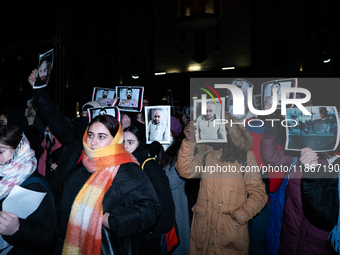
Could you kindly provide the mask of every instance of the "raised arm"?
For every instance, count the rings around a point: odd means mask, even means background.
[[[195,175],[195,166],[203,166],[203,153],[199,152],[195,156],[194,153],[196,145],[195,138],[196,128],[194,124],[197,121],[190,121],[184,130],[185,138],[182,142],[178,155],[177,159],[176,168],[177,171],[180,176],[187,179],[195,177],[199,174],[197,171]]]
[[[337,225],[339,212],[338,173],[333,169],[338,169],[340,163],[340,159],[337,159],[333,164],[329,166],[327,170],[323,169],[320,171],[304,171],[301,186],[301,191],[304,213],[307,219],[315,226],[326,231],[330,231]],[[310,170],[312,164],[316,164],[318,161],[317,154],[308,148],[303,148],[300,159],[302,164],[307,166]]]
[[[62,144],[66,144],[68,142],[72,139],[72,135],[73,128],[71,124],[59,113],[56,107],[50,98],[47,92],[43,89],[33,89],[33,93],[34,103],[42,117],[43,117],[49,126],[52,132],[58,139]],[[28,78],[29,84],[33,87],[36,75],[37,70],[35,69]]]
[[[279,166],[277,165],[289,166],[291,165],[294,159],[294,158],[290,156],[284,155],[284,150],[277,149],[277,147],[276,134],[270,135],[266,133],[262,135],[260,148],[261,156],[263,160],[266,164],[270,164],[272,166]]]

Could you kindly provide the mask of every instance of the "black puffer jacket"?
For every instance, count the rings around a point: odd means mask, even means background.
[[[27,185],[23,186],[23,188],[34,191],[47,193],[36,211],[35,211],[25,219],[18,218],[20,225],[19,230],[10,236],[3,235],[4,240],[14,247],[10,250],[9,255],[40,255],[38,254],[45,255],[52,254],[57,238],[57,221],[56,217],[53,197],[47,186],[48,184],[40,174],[34,172],[28,179],[35,178],[39,178],[47,184],[44,186],[39,182],[35,181]],[[0,209],[1,211],[4,199],[0,201]]]
[[[338,181],[338,173],[334,171],[330,172],[327,168],[327,171],[321,167],[318,172],[313,172],[309,171],[304,173],[301,185],[302,193],[303,208],[305,216],[312,224],[318,228],[326,231],[330,231],[337,225],[338,219],[339,210]],[[337,159],[333,164],[333,166],[338,165],[336,169],[338,169],[340,163],[340,159]]]
[[[58,166],[57,171],[53,173],[53,177],[50,183],[52,187],[52,192],[55,194],[59,188],[62,178],[76,166],[81,155],[83,149],[82,140],[83,135],[87,127],[88,123],[88,118],[81,117],[77,125],[78,126],[72,126],[58,111],[56,107],[51,100],[47,92],[43,89],[34,89],[33,91],[34,103],[42,117],[43,117],[49,126],[52,133],[56,136],[63,146],[63,149]]]
[[[121,165],[112,183],[103,200],[103,213],[110,212],[109,222],[110,230],[102,227],[102,244],[101,248],[102,254],[120,254],[124,255],[133,254],[140,254],[139,244],[134,239],[134,235],[148,231],[153,227],[160,213],[160,206],[154,189],[149,179],[139,166],[134,163],[127,163]],[[68,175],[63,191],[64,195],[62,199],[57,201],[57,215],[60,220],[58,224],[60,239],[57,246],[56,254],[61,254],[64,240],[66,233],[69,216],[73,202],[78,193],[84,184],[91,175],[81,162],[76,167],[72,174]]]
[[[161,233],[166,233],[170,231],[174,224],[175,216],[175,207],[172,195],[168,178],[165,174],[159,163],[154,160],[150,160],[145,163],[144,167],[144,171],[149,178],[157,194],[158,199],[161,205],[161,213],[159,217],[155,226],[152,231],[152,235],[160,237]],[[149,158],[148,151],[141,143],[138,148],[132,153],[137,159],[141,166]]]

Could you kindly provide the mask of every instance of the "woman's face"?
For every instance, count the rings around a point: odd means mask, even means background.
[[[114,138],[109,131],[105,126],[105,125],[99,122],[95,122],[89,127],[88,134],[86,140],[87,145],[93,150],[95,149],[104,147],[110,145]]]
[[[9,159],[13,156],[15,149],[12,148],[12,147],[5,145],[4,145],[0,143],[0,164],[6,163]]]
[[[137,147],[138,147],[139,143],[136,136],[132,133],[127,131],[128,132],[124,132],[124,142],[125,150],[129,152],[129,153],[133,153]]]

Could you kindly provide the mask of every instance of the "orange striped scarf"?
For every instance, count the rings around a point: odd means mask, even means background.
[[[120,124],[119,129],[111,144],[111,145],[94,150],[92,150],[86,145],[87,130],[85,133],[83,139],[84,150],[82,154],[82,161],[87,170],[92,173],[91,177],[86,182],[76,197],[72,206],[71,212],[68,225],[62,254],[86,254],[97,255],[101,254],[101,236],[103,209],[102,202],[105,194],[111,185],[116,175],[120,165],[125,163],[132,162],[138,163],[134,157],[124,149],[123,140],[123,132]]]

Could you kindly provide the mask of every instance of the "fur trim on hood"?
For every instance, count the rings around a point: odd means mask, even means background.
[[[226,126],[226,130],[229,134],[235,146],[243,150],[249,150],[252,146],[253,138],[245,128],[241,121],[234,118],[233,118],[229,112],[225,112],[225,119],[227,122],[225,126]],[[198,150],[202,152],[207,153],[212,149],[210,145],[206,144],[197,144],[196,146]],[[239,124],[234,124],[237,123]]]

